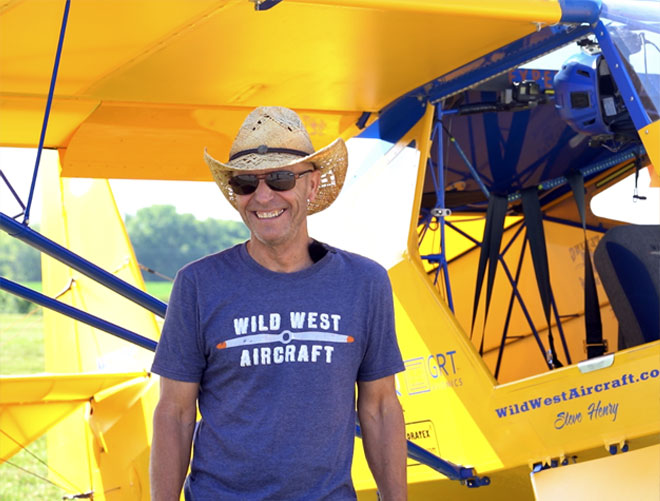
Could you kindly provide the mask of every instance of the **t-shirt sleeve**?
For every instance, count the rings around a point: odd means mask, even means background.
[[[171,379],[188,382],[200,382],[206,365],[206,358],[200,333],[197,297],[197,291],[193,280],[180,271],[177,275],[173,285],[162,331],[152,366],[152,372]]]
[[[369,307],[368,343],[365,349],[364,356],[357,375],[358,381],[371,381],[395,374],[404,370],[404,366],[396,338],[392,290],[389,278],[385,270],[381,268],[381,272],[372,285]]]

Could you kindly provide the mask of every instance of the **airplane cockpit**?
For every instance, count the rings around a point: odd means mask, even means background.
[[[630,225],[593,213],[589,202],[611,186],[631,176],[636,180],[628,195],[638,209],[659,216],[658,200],[649,200],[641,193],[656,192],[660,183],[642,143],[643,125],[657,120],[660,106],[660,35],[656,19],[636,20],[616,13],[599,28],[603,33],[587,34],[558,51],[480,83],[470,89],[441,98],[436,110],[436,123],[419,218],[419,245],[425,267],[498,381],[508,381],[659,339],[660,299],[660,225],[656,224]],[[470,284],[452,282],[452,276],[464,277],[470,269],[475,277]],[[641,172],[646,175],[646,186],[637,181]]]

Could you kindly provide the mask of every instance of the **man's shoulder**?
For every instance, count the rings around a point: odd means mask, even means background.
[[[386,269],[380,264],[374,260],[366,256],[349,251],[330,246],[326,244],[326,247],[337,256],[338,260],[346,264],[346,266],[358,272],[373,275],[387,275]]]

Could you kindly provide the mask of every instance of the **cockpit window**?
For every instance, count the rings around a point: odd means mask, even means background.
[[[621,2],[607,2],[604,8],[604,14],[605,24],[612,40],[626,63],[627,69],[633,84],[651,121],[658,120],[660,107],[660,10],[657,5],[653,8],[638,7],[639,5],[653,2],[635,2],[636,6],[634,9]]]

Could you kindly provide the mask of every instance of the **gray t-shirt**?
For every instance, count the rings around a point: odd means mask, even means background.
[[[355,428],[355,383],[389,376],[404,369],[395,334],[391,288],[386,271],[372,260],[330,247],[324,257],[310,267],[295,273],[275,273],[261,266],[250,257],[244,243],[185,266],[176,277],[152,371],[170,379],[200,383],[199,407],[202,418],[195,431],[193,460],[185,488],[187,500],[314,499],[356,499],[350,475]]]

